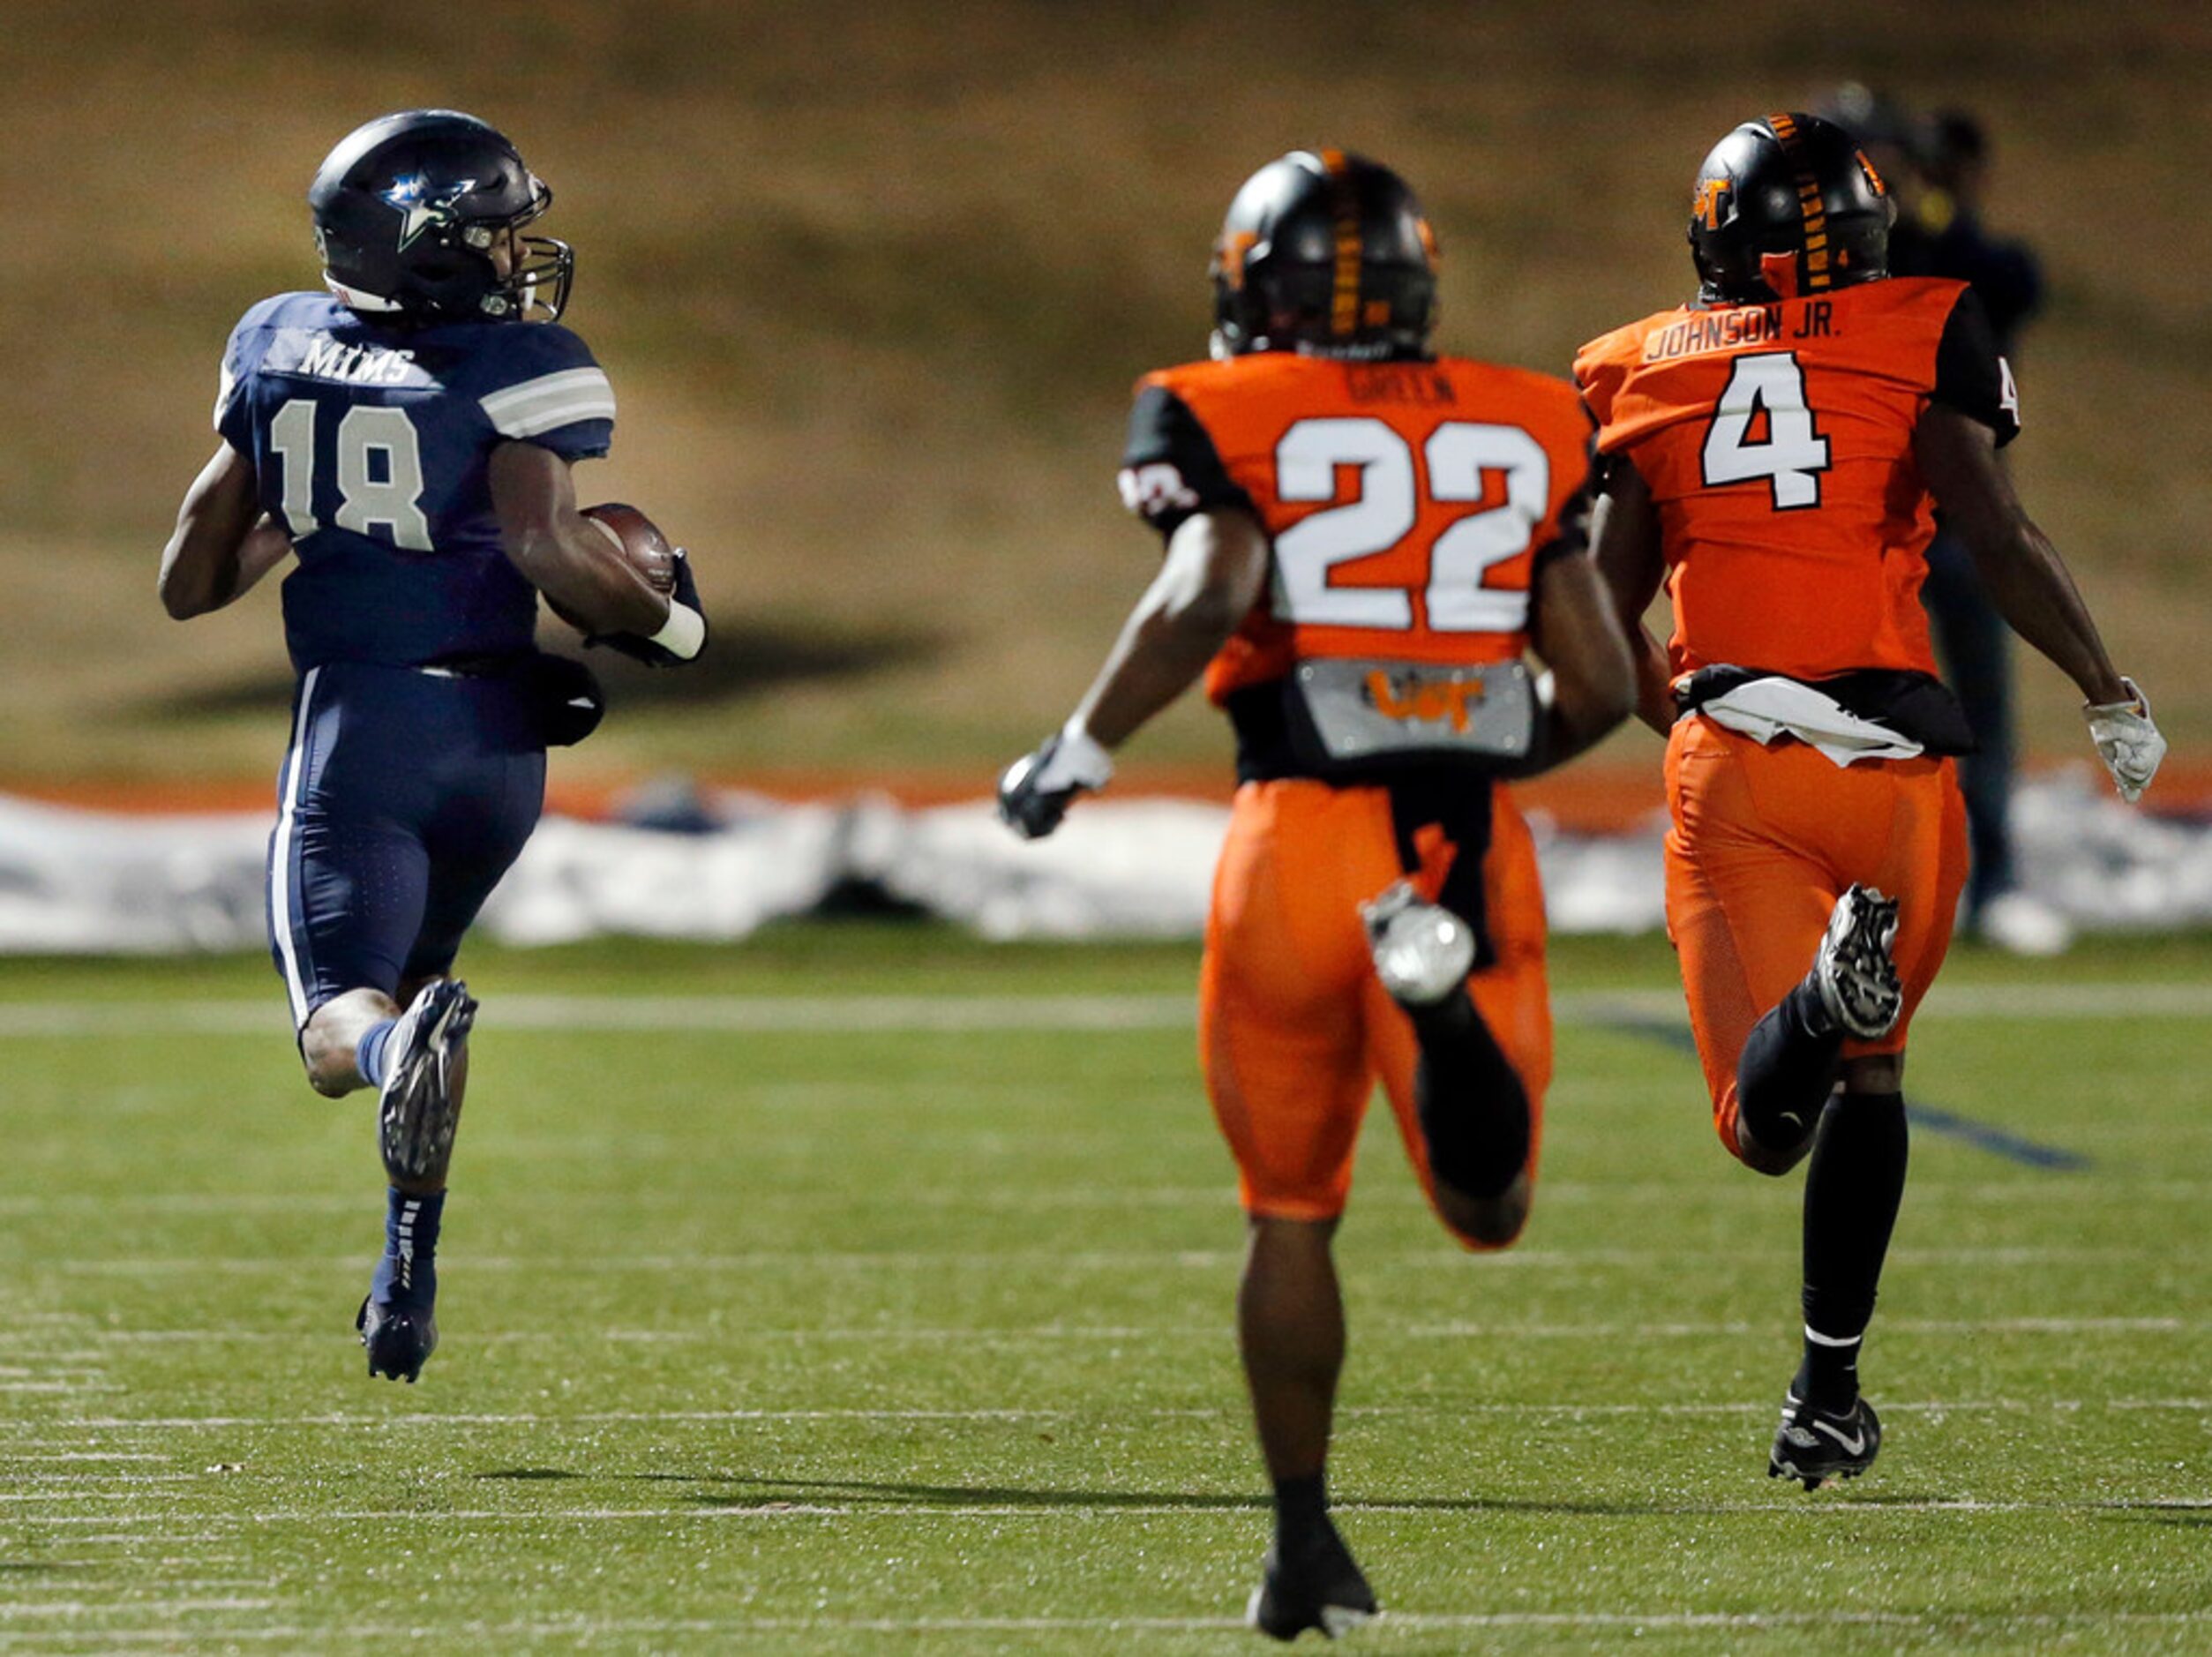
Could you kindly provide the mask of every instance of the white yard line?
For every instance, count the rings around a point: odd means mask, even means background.
[[[24,1618],[75,1618],[91,1616],[105,1616],[118,1614],[160,1616],[215,1611],[229,1612],[274,1609],[281,1602],[267,1598],[221,1597],[109,1602],[90,1602],[79,1601],[0,1601],[0,1620]],[[82,1638],[79,1631],[71,1637]],[[99,1638],[107,1638],[104,1630]]]
[[[1488,1324],[1456,1322],[1411,1327],[1397,1332],[1410,1338],[1481,1338],[1510,1340],[1571,1338],[1621,1339],[1638,1338],[1717,1338],[1758,1332],[1772,1324],[1734,1322],[1640,1323],[1623,1322],[1569,1324]],[[2068,1318],[2036,1316],[1976,1319],[1918,1319],[1885,1316],[1878,1326],[1884,1336],[1900,1333],[1953,1334],[2074,1334],[2132,1332],[2193,1334],[2212,1332],[2212,1322],[2163,1316]]]
[[[921,1271],[1016,1267],[1038,1273],[1158,1269],[1217,1270],[1241,1263],[1242,1250],[1169,1248],[1055,1252],[1032,1248],[943,1252],[768,1249],[704,1254],[469,1256],[455,1263],[473,1272],[604,1276],[645,1272],[752,1272],[779,1266],[809,1271]],[[1579,1270],[1641,1267],[1665,1269],[1689,1263],[1784,1256],[1790,1251],[1779,1242],[1770,1248],[1520,1248],[1474,1257],[1441,1244],[1367,1255],[1368,1265],[1421,1263],[1448,1271]],[[70,1277],[291,1276],[311,1272],[351,1273],[359,1268],[359,1256],[274,1253],[246,1257],[127,1256],[27,1263],[27,1269]],[[2171,1249],[2148,1243],[2111,1246],[2029,1245],[1893,1249],[1889,1261],[1903,1266],[2032,1267],[2054,1263],[2121,1263],[2171,1260]]]
[[[885,994],[838,997],[744,995],[612,996],[569,994],[519,994],[491,999],[483,1022],[486,1027],[586,1032],[915,1033],[1031,1030],[1149,1031],[1188,1028],[1196,1021],[1190,993]],[[1921,1016],[1942,1019],[2090,1020],[2212,1017],[2212,980],[1940,986],[1932,992]],[[109,1001],[91,999],[0,1002],[0,1038],[275,1034],[289,1029],[281,997],[266,999]],[[1629,1020],[1683,1021],[1683,999],[1676,990],[1565,992],[1553,998],[1556,1016],[1566,1023],[1606,1023]]]
[[[1039,1326],[1023,1328],[912,1327],[895,1325],[766,1327],[736,1324],[724,1327],[604,1330],[596,1338],[617,1345],[744,1345],[769,1341],[798,1343],[1030,1345],[1222,1339],[1223,1329],[1216,1326]],[[1618,1339],[1637,1338],[1703,1338],[1756,1333],[1770,1325],[1746,1321],[1645,1323],[1628,1321],[1541,1324],[1451,1322],[1373,1330],[1369,1338]],[[1883,1318],[1880,1327],[1886,1333],[1976,1334],[2212,1333],[2212,1320],[2156,1316],[2055,1317],[2022,1316],[1973,1319]],[[255,1330],[226,1327],[218,1329],[113,1330],[91,1338],[116,1345],[325,1344],[328,1331],[306,1327]],[[534,1345],[574,1342],[574,1333],[549,1329],[472,1331],[467,1338],[474,1345]]]
[[[79,1212],[110,1217],[124,1215],[215,1217],[246,1214],[358,1214],[376,1211],[373,1194],[258,1194],[211,1191],[101,1193],[86,1191],[0,1196],[0,1217]],[[959,1210],[1059,1211],[1069,1209],[1191,1209],[1234,1211],[1234,1181],[1226,1178],[1210,1185],[1056,1190],[940,1190],[901,1194],[902,1203]],[[1916,1204],[1938,1201],[2016,1204],[2030,1193],[2038,1207],[2059,1202],[2111,1205],[2111,1188],[2092,1181],[2050,1181],[2028,1174],[2012,1181],[1914,1180],[1911,1188]],[[1543,1203],[1655,1202],[1680,1204],[1684,1189],[1682,1181],[1583,1181],[1543,1179],[1539,1181],[1538,1196]],[[701,1201],[698,1191],[666,1187],[647,1191],[564,1191],[559,1199],[564,1209],[593,1206],[690,1211]],[[2212,1196],[2212,1178],[2129,1180],[2126,1202],[2195,1202]],[[1725,1179],[1698,1187],[1699,1203],[1740,1199],[1763,1204],[1773,1200],[1765,1181]],[[808,1206],[844,1196],[840,1191],[813,1187],[747,1192],[747,1205]],[[1427,1203],[1417,1189],[1391,1189],[1361,1193],[1362,1208],[1424,1209]],[[83,1323],[91,1320],[76,1314],[19,1314],[13,1323]]]
[[[585,1411],[566,1413],[530,1411],[367,1414],[341,1412],[261,1416],[80,1417],[59,1421],[20,1421],[0,1419],[0,1433],[20,1431],[51,1436],[64,1433],[311,1428],[366,1431],[416,1428],[534,1427],[582,1428],[615,1424],[709,1425],[757,1422],[1001,1422],[1243,1419],[1243,1409],[1223,1406],[1155,1407],[1136,1412],[1041,1407],[932,1408],[838,1407]],[[1471,1402],[1455,1399],[1440,1402],[1341,1407],[1338,1417],[1387,1419],[1444,1415],[1522,1416],[1572,1421],[1618,1417],[1772,1415],[1772,1401],[1676,1401],[1648,1403]],[[1995,1398],[1880,1402],[1883,1414],[1942,1416],[1963,1413],[2075,1413],[2090,1409],[2194,1412],[2212,1411],[2212,1398],[2110,1400]]]
[[[941,1617],[553,1618],[439,1625],[345,1623],[341,1629],[349,1647],[356,1642],[415,1643],[426,1633],[472,1641],[522,1642],[691,1636],[738,1639],[747,1636],[854,1634],[986,1636],[1236,1632],[1246,1626],[1240,1616],[1116,1616]],[[1933,1609],[1926,1611],[1621,1612],[1413,1613],[1385,1610],[1376,1627],[1421,1632],[1540,1631],[1718,1631],[1832,1626],[1917,1631],[2003,1632],[2026,1630],[2177,1629],[2212,1623],[2212,1608],[2166,1612],[1990,1613]],[[106,1647],[245,1643],[318,1648],[333,1637],[332,1626],[192,1627],[188,1630],[101,1630],[97,1638]],[[54,1630],[10,1631],[7,1642],[82,1641],[82,1631]]]
[[[743,1504],[636,1507],[555,1507],[452,1509],[284,1508],[232,1514],[196,1514],[191,1523],[203,1530],[234,1526],[403,1522],[409,1526],[653,1523],[923,1517],[1001,1520],[1020,1518],[1068,1523],[1136,1516],[1203,1519],[1264,1504],[1257,1496],[1223,1503],[1072,1502],[983,1503],[765,1501]],[[1637,1517],[1668,1518],[1774,1514],[1825,1518],[1937,1513],[2013,1514],[2212,1511],[2212,1498],[2187,1497],[2062,1501],[1949,1499],[1855,1501],[1847,1496],[1815,1503],[1800,1497],[1758,1501],[1639,1504]],[[27,1522],[54,1527],[84,1525],[172,1526],[174,1513],[139,1512],[135,1514],[41,1518]],[[1413,1515],[1436,1512],[1436,1503],[1345,1500],[1331,1503],[1337,1512]]]

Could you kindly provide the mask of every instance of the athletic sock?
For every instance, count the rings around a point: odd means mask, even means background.
[[[395,1018],[383,1020],[371,1026],[358,1040],[356,1055],[356,1068],[364,1081],[371,1087],[381,1088],[384,1083],[386,1046],[398,1022]]]
[[[379,1304],[405,1303],[427,1306],[436,1300],[435,1254],[446,1193],[409,1195],[394,1187],[387,1189],[386,1246],[374,1274],[371,1297]]]
[[[1531,1106],[1522,1082],[1466,993],[1455,991],[1436,1006],[1410,1010],[1421,1050],[1415,1081],[1416,1110],[1433,1175],[1467,1197],[1488,1201],[1503,1196],[1518,1176],[1530,1156]]]
[[[1329,1522],[1324,1469],[1309,1475],[1274,1480],[1276,1546],[1278,1556],[1297,1552],[1305,1545],[1306,1540]]]
[[[1858,1351],[1875,1305],[1879,1276],[1901,1199],[1908,1156],[1908,1129],[1901,1092],[1874,1094],[1844,1093],[1822,1115],[1807,1175],[1803,1210],[1803,1274],[1804,1355],[1795,1386],[1799,1396],[1828,1411],[1846,1410],[1856,1398]]]
[[[1738,1117],[1761,1147],[1771,1152],[1787,1153],[1802,1145],[1819,1125],[1823,1106],[1833,1090],[1839,1070],[1843,1033],[1829,1018],[1811,978],[1800,982],[1752,1027],[1737,1065]]]

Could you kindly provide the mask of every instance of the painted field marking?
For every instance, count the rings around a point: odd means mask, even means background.
[[[1718,1631],[1829,1626],[1938,1631],[2092,1631],[2106,1627],[2176,1630],[2212,1622],[2212,1609],[2155,1612],[1984,1613],[1937,1609],[1925,1611],[1618,1612],[1383,1613],[1375,1627],[1426,1632],[1532,1630],[1575,1631]],[[473,1641],[527,1642],[706,1636],[733,1639],[753,1635],[840,1634],[1012,1636],[1094,1632],[1112,1634],[1239,1632],[1246,1626],[1240,1616],[1119,1616],[940,1617],[559,1618],[454,1623],[436,1632]],[[269,1644],[315,1648],[329,1638],[329,1628],[290,1623],[279,1626],[194,1627],[182,1636],[194,1643]],[[347,1623],[346,1635],[365,1642],[413,1643],[428,1631],[420,1624]],[[102,1646],[176,1646],[179,1630],[101,1631]],[[11,1642],[82,1641],[80,1631],[41,1630],[11,1633]]]
[[[0,1433],[20,1431],[51,1436],[58,1433],[304,1428],[356,1430],[469,1427],[591,1427],[617,1424],[709,1425],[748,1422],[932,1421],[1017,1423],[1100,1420],[1101,1412],[1055,1407],[912,1408],[880,1407],[759,1408],[674,1410],[415,1413],[374,1415],[338,1412],[270,1416],[88,1417],[36,1422],[0,1419]],[[1397,1419],[1475,1414],[1574,1421],[1643,1415],[1677,1417],[1773,1415],[1772,1401],[1576,1403],[1457,1401],[1340,1407],[1339,1418]],[[1882,1401],[1884,1414],[1942,1416],[1959,1413],[2076,1413],[2094,1409],[2193,1412],[2212,1411],[2212,1399],[1996,1399]],[[1117,1417],[1163,1421],[1243,1421],[1243,1406],[1155,1406]]]
[[[771,1267],[864,1271],[1019,1268],[1038,1272],[1177,1269],[1211,1271],[1241,1263],[1241,1249],[1140,1248],[1062,1252],[1020,1248],[944,1251],[754,1249],[716,1253],[573,1256],[545,1254],[469,1256],[465,1269],[480,1273],[559,1273],[585,1276],[672,1271],[748,1272]],[[1520,1248],[1474,1256],[1440,1244],[1367,1253],[1362,1258],[1369,1266],[1415,1264],[1488,1274],[1509,1270],[1664,1269],[1688,1263],[1793,1256],[1796,1248],[1784,1240],[1766,1248]],[[181,1274],[250,1277],[310,1272],[353,1273],[360,1265],[357,1256],[278,1253],[205,1259],[158,1255],[31,1263],[22,1269],[70,1277],[152,1277]],[[1891,1264],[1995,1267],[2171,1261],[2171,1250],[2149,1243],[2138,1246],[2013,1245],[1893,1248]]]
[[[823,997],[746,994],[634,996],[521,994],[495,998],[487,1004],[486,1027],[589,1032],[955,1033],[1002,1030],[1147,1031],[1187,1029],[1196,1023],[1195,996],[1181,993],[901,994]],[[0,1038],[276,1034],[288,1029],[281,998],[122,1001],[89,999],[0,1002]],[[2212,981],[1937,986],[1922,1009],[1923,1016],[1966,1020],[2212,1018]],[[1588,1024],[1683,1020],[1684,1004],[1678,990],[1571,991],[1554,996],[1554,1012],[1561,1021]]]
[[[194,1217],[240,1214],[361,1215],[365,1204],[361,1194],[138,1192],[71,1192],[0,1196],[0,1216],[74,1213]],[[1054,1189],[935,1190],[901,1194],[901,1203],[959,1210],[1018,1211],[1158,1209],[1238,1210],[1233,1179],[1205,1185]],[[1911,1188],[1916,1204],[1934,1201],[2013,1205],[2030,1195],[2038,1204],[2063,1201],[2111,1203],[2111,1189],[2090,1182],[2028,1183],[2021,1180],[1914,1179]],[[1678,1206],[1683,1197],[1682,1181],[1578,1181],[1546,1178],[1538,1186],[1544,1204],[1658,1202]],[[663,1186],[646,1191],[562,1191],[559,1200],[565,1210],[599,1205],[656,1211],[690,1211],[703,1200],[700,1191]],[[2212,1197],[2212,1178],[2129,1180],[2126,1198],[2132,1206],[2151,1202],[2190,1203]],[[781,1188],[746,1194],[748,1206],[808,1207],[846,1193],[816,1186],[805,1188]],[[1699,1188],[1700,1203],[1771,1201],[1770,1188],[1762,1181],[1723,1179]],[[1410,1186],[1361,1193],[1361,1207],[1425,1211],[1426,1199]],[[92,1321],[79,1314],[21,1313],[12,1323],[86,1324]]]
[[[613,1345],[738,1345],[771,1341],[795,1343],[1039,1345],[1076,1343],[1224,1339],[1223,1328],[1211,1326],[1045,1325],[1017,1328],[914,1327],[894,1325],[612,1329],[599,1331],[597,1338]],[[1369,1338],[1539,1339],[1707,1338],[1757,1333],[1771,1325],[1747,1321],[1649,1323],[1621,1321],[1544,1324],[1453,1322],[1375,1329]],[[2212,1320],[2159,1316],[2078,1317],[2031,1316],[1953,1319],[1884,1317],[1884,1333],[1964,1334],[2212,1333]],[[117,1345],[274,1344],[322,1346],[330,1339],[327,1331],[306,1327],[254,1330],[226,1327],[219,1329],[143,1329],[103,1331],[92,1338]],[[533,1345],[573,1342],[574,1336],[553,1329],[472,1331],[470,1346]]]
[[[228,1515],[196,1514],[195,1527],[401,1522],[427,1528],[437,1524],[494,1525],[776,1521],[879,1517],[1002,1520],[1020,1517],[1061,1523],[1141,1516],[1211,1521],[1225,1511],[1225,1504],[1195,1505],[1188,1503],[979,1503],[768,1501],[749,1503],[686,1506],[476,1509],[283,1508]],[[1638,1517],[1667,1518],[1778,1514],[1826,1519],[1844,1516],[1853,1522],[1874,1515],[2065,1513],[2212,1511],[2212,1498],[2193,1497],[2053,1501],[1949,1498],[1856,1501],[1846,1496],[1822,1502],[1788,1499],[1705,1503],[1654,1503],[1638,1508]],[[165,1527],[176,1522],[174,1513],[129,1514],[37,1518],[42,1527],[99,1524]],[[1433,1502],[1332,1501],[1332,1511],[1413,1516],[1436,1511]],[[1229,1497],[1226,1511],[1264,1507],[1264,1497]]]
[[[1908,1116],[1914,1126],[1951,1137],[2010,1161],[2043,1170],[2073,1172],[2091,1166],[2090,1158],[2068,1149],[2043,1143],[1995,1125],[1983,1122],[1929,1104],[1916,1096],[1908,1102]],[[1642,1038],[1697,1058],[1698,1049],[1691,1031],[1673,1017],[1626,1016],[1611,1021],[1604,1026],[1619,1033]]]

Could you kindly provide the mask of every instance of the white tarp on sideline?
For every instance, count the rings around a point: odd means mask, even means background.
[[[882,799],[797,806],[728,793],[703,802],[719,826],[694,834],[550,817],[486,909],[480,926],[502,941],[540,945],[612,933],[708,940],[740,938],[768,920],[806,913],[856,881],[993,938],[1195,935],[1200,931],[1226,810],[1189,801],[1108,798],[1084,802],[1049,841],[1021,843],[997,823],[987,802],[912,810]],[[124,817],[0,799],[0,950],[17,953],[168,952],[236,948],[263,942],[264,855],[270,820],[263,814]],[[2085,929],[2145,929],[2212,924],[2212,826],[2146,817],[2094,788],[2088,771],[2023,787],[2013,804],[2021,865],[2027,885]],[[1561,932],[1642,932],[1661,925],[1659,822],[1621,836],[1568,836],[1535,821],[1553,927]]]

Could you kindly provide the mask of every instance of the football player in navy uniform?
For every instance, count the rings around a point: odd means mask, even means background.
[[[417,109],[371,121],[344,139],[324,162],[309,195],[328,293],[283,294],[251,307],[232,334],[221,364],[215,454],[186,494],[160,571],[162,604],[180,620],[227,605],[289,555],[298,561],[281,589],[288,645],[299,679],[268,863],[269,929],[310,1083],[326,1097],[378,1088],[380,1145],[390,1184],[386,1248],[356,1320],[371,1374],[413,1381],[435,1345],[435,1249],[476,1004],[450,971],[464,933],[538,821],[547,746],[580,740],[602,707],[589,671],[535,649],[537,594],[601,642],[656,664],[692,660],[707,634],[686,559],[664,596],[577,506],[571,468],[609,449],[617,406],[606,378],[580,338],[559,325],[574,265],[566,244],[524,232],[551,200],[508,139],[478,119],[451,111]]]

